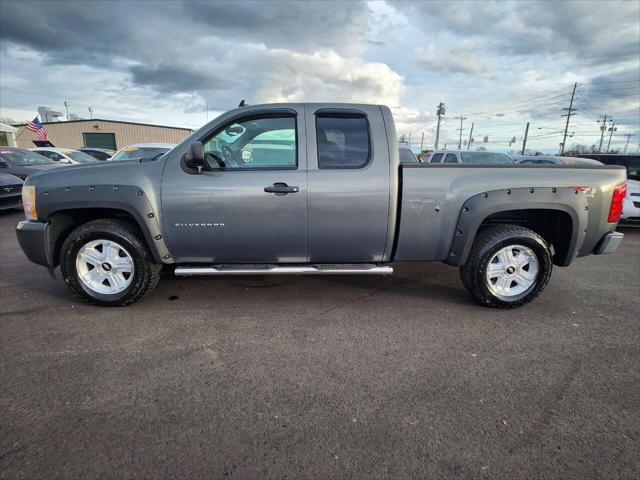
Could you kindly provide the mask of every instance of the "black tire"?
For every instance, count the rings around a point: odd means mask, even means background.
[[[155,264],[153,258],[140,234],[134,226],[126,221],[114,219],[99,219],[83,224],[72,231],[65,240],[60,251],[60,265],[63,278],[74,294],[87,303],[102,306],[124,306],[134,303],[156,287],[159,281],[162,265]],[[99,239],[115,241],[127,250],[133,260],[134,269],[132,282],[124,291],[114,294],[99,293],[90,289],[79,280],[76,265],[76,257],[79,251],[87,242]]]
[[[548,242],[534,231],[521,226],[508,224],[488,227],[479,233],[475,239],[466,261],[460,268],[460,274],[463,285],[480,304],[490,307],[508,309],[520,307],[530,302],[540,294],[549,281],[553,267],[551,251]],[[538,272],[534,283],[525,291],[510,298],[495,295],[489,287],[486,272],[490,261],[497,252],[510,245],[521,245],[530,249],[536,256],[538,263]]]

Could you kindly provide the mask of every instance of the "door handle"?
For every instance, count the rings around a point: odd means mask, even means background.
[[[285,194],[291,193],[295,193],[299,192],[299,186],[288,186],[286,183],[278,182],[270,186],[264,187],[264,191],[268,193]]]

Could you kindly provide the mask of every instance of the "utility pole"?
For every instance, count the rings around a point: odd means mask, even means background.
[[[562,109],[568,111],[566,115],[561,115],[567,117],[567,119],[564,132],[563,141],[561,145],[560,151],[560,155],[562,155],[564,151],[570,118],[572,115],[576,114],[571,112],[574,110],[572,106],[577,86],[577,81],[574,85],[570,102],[570,105],[568,109]]]
[[[617,131],[617,129],[615,126],[615,120],[614,120],[608,130],[610,131],[610,135],[607,147],[607,154],[609,151],[613,133],[615,131]]]
[[[530,123],[528,122],[527,121],[525,132],[522,148],[522,150],[521,154],[524,155],[525,153],[525,149],[528,136],[528,132]]]
[[[460,130],[459,128],[460,133],[459,137],[458,150],[461,150],[462,142],[462,141],[463,121],[468,117],[461,116],[459,117],[454,117],[454,119],[459,119],[460,121]]]
[[[602,125],[599,127],[601,131],[601,137],[599,146],[598,151],[600,153],[602,148],[604,133],[606,130],[607,115],[605,113],[604,118],[601,122],[602,122]],[[600,123],[600,121],[597,122]]]
[[[472,140],[472,136],[474,127],[474,122],[472,122],[472,124],[470,132],[469,139],[467,145],[467,151],[468,149],[469,151]]]
[[[420,152],[424,151],[423,150],[424,140],[424,132],[422,132],[421,139],[420,148]]]
[[[624,154],[626,154],[630,138],[632,135],[633,134],[629,133],[625,135],[627,136],[627,141],[624,149]],[[634,134],[633,136],[635,136]]]
[[[440,102],[437,109],[437,113],[438,119],[437,124],[436,137],[434,146],[434,150],[437,151],[438,150],[439,138],[440,130],[441,118],[445,113],[445,107],[444,103]]]
[[[66,116],[68,122],[69,120],[69,109],[70,103],[68,101],[64,101],[64,105],[66,110]]]
[[[92,106],[90,106],[89,105],[88,110],[90,114],[90,119],[93,119],[93,114],[94,110]]]

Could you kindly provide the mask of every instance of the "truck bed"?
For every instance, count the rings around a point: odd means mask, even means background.
[[[431,260],[444,261],[456,265],[464,261],[465,252],[451,252],[452,247],[460,236],[464,239],[475,232],[457,232],[465,206],[473,197],[480,196],[487,205],[484,216],[482,210],[486,208],[480,203],[471,214],[480,223],[491,214],[496,205],[513,210],[556,208],[566,209],[569,217],[575,218],[575,227],[583,236],[576,235],[574,250],[567,260],[567,264],[576,256],[583,256],[592,253],[603,236],[616,228],[614,224],[606,223],[613,187],[626,179],[625,167],[611,166],[482,165],[446,164],[432,164],[400,165],[400,183],[397,239],[393,259],[397,261]]]

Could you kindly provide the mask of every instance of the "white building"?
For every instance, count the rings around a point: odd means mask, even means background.
[[[4,123],[0,123],[0,146],[5,146],[16,147],[16,133],[18,129]]]

